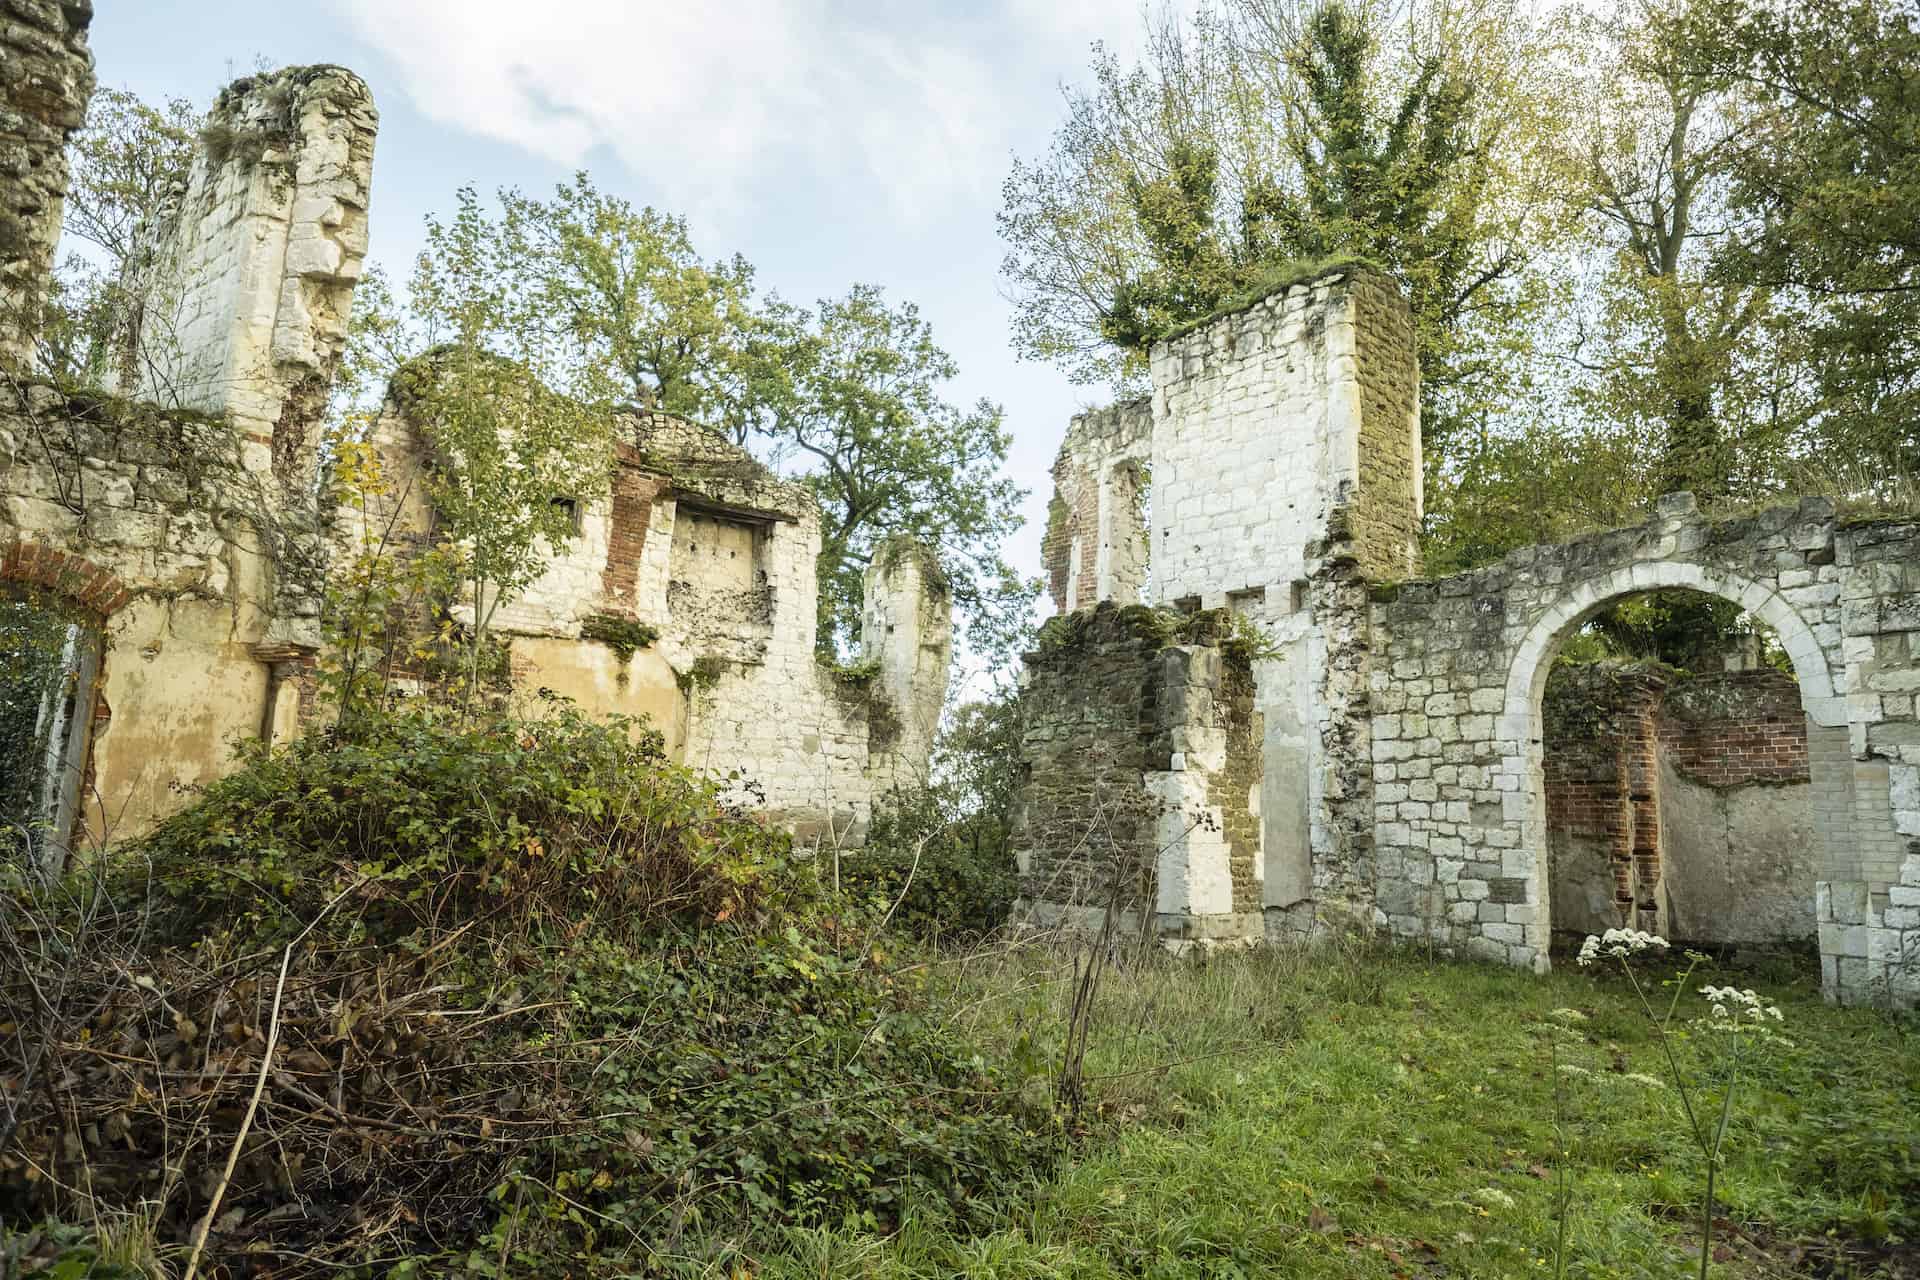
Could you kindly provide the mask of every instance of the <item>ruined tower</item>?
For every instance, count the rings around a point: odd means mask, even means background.
[[[1055,605],[1062,612],[1140,599],[1179,613],[1218,609],[1258,630],[1258,652],[1246,655],[1253,683],[1249,716],[1225,666],[1178,642],[1138,646],[1139,626],[1122,645],[1098,628],[1109,662],[1124,652],[1155,666],[1141,699],[1153,716],[1117,730],[1177,745],[1143,757],[1156,764],[1145,784],[1163,810],[1188,814],[1192,821],[1162,820],[1156,839],[1155,913],[1166,935],[1202,940],[1308,929],[1315,903],[1365,902],[1367,814],[1342,780],[1367,762],[1343,709],[1365,706],[1366,580],[1401,579],[1414,573],[1421,509],[1418,370],[1410,312],[1393,284],[1371,270],[1343,266],[1300,281],[1153,347],[1151,399],[1075,417],[1057,463],[1046,550]],[[1075,663],[1052,660],[1034,667],[1035,681],[1077,679]],[[1044,877],[1049,849],[1022,848],[1031,888]],[[1252,735],[1265,765],[1249,769],[1234,744]],[[1223,780],[1251,773],[1236,789]]]

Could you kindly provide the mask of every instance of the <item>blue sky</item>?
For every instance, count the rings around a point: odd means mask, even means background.
[[[1009,307],[1001,294],[994,215],[1012,154],[1038,154],[1061,117],[1060,83],[1083,80],[1092,40],[1131,49],[1140,23],[1138,0],[985,0],[981,3],[886,4],[839,0],[734,0],[730,5],[629,0],[100,0],[91,36],[100,79],[150,98],[181,94],[205,105],[218,87],[264,58],[277,65],[328,61],[352,67],[371,83],[381,114],[372,208],[372,257],[402,275],[418,246],[423,214],[447,210],[459,184],[545,189],[585,166],[605,190],[689,216],[702,254],[745,253],[763,285],[803,303],[869,281],[918,304],[962,369],[950,398],[966,404],[983,395],[1004,405],[1014,437],[1012,472],[1029,491],[1027,526],[1012,549],[1017,565],[1035,573],[1050,463],[1069,414],[1107,399],[1103,389],[1072,386],[1054,369],[1016,360],[1008,342]]]

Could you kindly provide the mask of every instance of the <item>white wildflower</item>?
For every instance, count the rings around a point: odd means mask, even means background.
[[[1578,1023],[1588,1021],[1587,1015],[1578,1010],[1571,1008],[1557,1008],[1550,1011],[1546,1016],[1550,1019],[1564,1023]]]
[[[1489,1208],[1510,1209],[1515,1207],[1516,1201],[1509,1193],[1494,1187],[1484,1187],[1472,1193],[1472,1199],[1482,1205]]]
[[[1601,955],[1625,959],[1648,950],[1666,950],[1669,946],[1667,941],[1657,935],[1640,930],[1622,929],[1608,929],[1600,937],[1588,936],[1582,946],[1577,960],[1583,965],[1590,964]]]
[[[1653,1076],[1637,1072],[1624,1073],[1619,1078],[1623,1081],[1630,1082],[1648,1088],[1660,1089],[1665,1087],[1665,1082]]]

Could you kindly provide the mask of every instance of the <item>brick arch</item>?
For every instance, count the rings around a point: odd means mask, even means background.
[[[84,611],[94,620],[103,622],[124,607],[132,597],[132,591],[116,574],[85,558],[42,544],[17,539],[8,543],[0,560],[0,582],[16,582],[46,590]]]

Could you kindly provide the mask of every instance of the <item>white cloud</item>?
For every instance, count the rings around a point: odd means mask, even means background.
[[[1126,42],[1138,24],[1136,0],[974,0],[945,15],[919,6],[839,0],[732,0],[729,4],[618,0],[332,0],[364,38],[391,60],[411,101],[435,121],[516,145],[560,164],[577,164],[596,146],[608,146],[635,172],[671,175],[677,205],[738,217],[743,203],[766,198],[794,180],[860,183],[910,219],[952,199],[977,200],[999,182],[1008,148],[1031,132],[1036,110],[1050,127],[1054,84],[1084,66],[1086,44],[1102,36]]]

